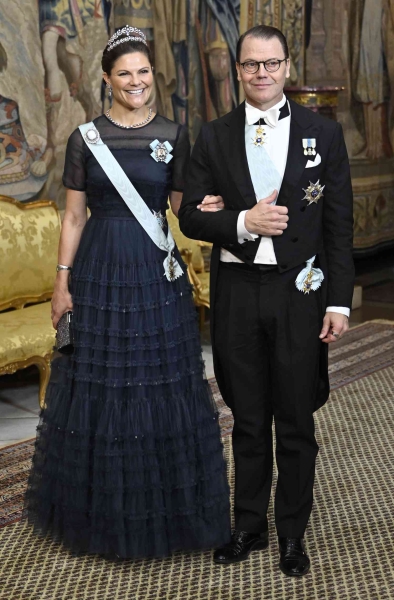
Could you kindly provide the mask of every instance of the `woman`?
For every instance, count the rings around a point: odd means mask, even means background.
[[[207,381],[204,377],[196,318],[185,268],[176,249],[174,255],[184,272],[174,280],[168,280],[163,268],[164,252],[154,243],[117,192],[93,154],[94,149],[78,129],[72,133],[68,143],[63,181],[67,189],[67,203],[59,249],[59,266],[52,303],[54,327],[63,313],[73,309],[74,354],[55,361],[39,428],[26,502],[28,518],[39,534],[49,532],[71,549],[129,558],[163,556],[175,551],[208,548],[225,542],[229,526],[228,488],[216,412]],[[147,106],[154,81],[150,56],[143,33],[128,26],[112,37],[103,54],[104,78],[113,98],[112,108],[93,122],[97,131],[150,210],[166,232],[165,215],[168,195],[175,214],[180,205],[190,145],[184,128],[152,112]],[[168,144],[158,158],[150,145],[157,140]],[[92,216],[86,223],[86,200]],[[67,283],[71,265],[71,290]]]

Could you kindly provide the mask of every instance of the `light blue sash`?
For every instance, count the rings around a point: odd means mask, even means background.
[[[168,254],[163,263],[165,271],[165,275],[168,281],[173,281],[182,275],[183,271],[179,264],[173,255],[175,244],[170,228],[168,228],[168,236],[165,235],[157,220],[132,184],[123,170],[107,146],[101,139],[100,135],[93,122],[89,122],[80,126],[79,127],[84,140],[95,158],[126,204],[137,220],[155,244],[162,250]]]
[[[282,178],[264,147],[265,146],[255,146],[252,141],[250,127],[245,127],[245,142],[248,165],[257,201],[268,197],[275,189],[279,192],[282,181]],[[320,269],[312,267],[316,256],[314,256],[306,262],[306,266],[301,271],[295,281],[297,289],[305,294],[307,294],[318,289],[324,279],[323,273]],[[275,200],[272,204],[277,204]]]
[[[265,146],[255,146],[252,142],[250,128],[246,126],[245,131],[245,142],[247,158],[251,178],[257,200],[263,199],[269,196],[275,189],[279,192],[282,180],[282,178],[264,147]]]

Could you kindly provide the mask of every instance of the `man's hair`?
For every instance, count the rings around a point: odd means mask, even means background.
[[[265,40],[269,40],[275,37],[280,41],[285,57],[285,58],[289,58],[289,51],[287,42],[286,38],[282,32],[278,29],[274,27],[263,25],[259,25],[250,29],[241,35],[238,41],[236,51],[236,60],[239,64],[242,46],[242,45],[246,37],[252,37],[259,38]]]

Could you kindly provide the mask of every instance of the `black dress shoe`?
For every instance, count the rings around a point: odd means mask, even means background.
[[[268,531],[260,534],[250,533],[239,531],[235,531],[232,535],[231,542],[225,546],[216,550],[214,553],[214,562],[220,564],[232,564],[246,560],[251,552],[267,548],[269,543],[268,538]]]
[[[306,553],[303,539],[299,538],[291,538],[281,537],[279,539],[280,561],[279,566],[282,572],[287,576],[300,577],[306,575],[310,569],[310,561],[308,556]]]

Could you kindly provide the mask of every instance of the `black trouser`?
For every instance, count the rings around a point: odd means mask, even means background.
[[[278,536],[302,538],[312,509],[315,462],[319,447],[315,441],[313,415],[317,392],[320,344],[319,335],[322,324],[321,296],[319,290],[306,295],[295,288],[295,280],[302,267],[280,274],[277,269],[220,262],[214,310],[214,345],[220,373],[220,390],[226,403],[232,410],[234,418],[233,447],[235,466],[235,528],[249,532],[262,532],[267,530],[267,513],[272,481],[273,457],[272,422],[274,418],[276,435],[276,459],[278,470],[278,480],[275,501],[275,517]]]

